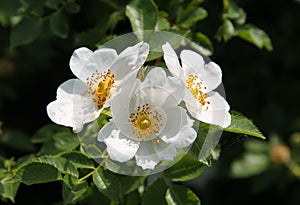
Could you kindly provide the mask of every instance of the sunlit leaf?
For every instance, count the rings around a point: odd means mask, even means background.
[[[176,22],[183,28],[187,29],[194,25],[196,23],[200,20],[202,20],[206,18],[207,16],[207,11],[204,9],[200,7],[188,7],[187,9],[181,10],[181,11],[177,17]]]
[[[155,24],[155,29],[156,31],[160,31],[170,29],[170,24],[167,18],[160,16],[159,15],[157,22],[156,26]]]
[[[61,157],[47,156],[42,156],[38,158],[36,158],[32,161],[50,165],[51,165],[57,169],[60,173],[67,174],[77,177],[79,176],[78,172],[76,168],[71,162],[66,159]]]
[[[165,197],[168,204],[169,205],[200,205],[200,201],[196,194],[194,193],[189,189],[184,186],[180,185],[176,185],[172,186],[167,190],[166,195]]]
[[[16,194],[20,184],[20,180],[15,180],[9,181],[10,177],[9,176],[1,180],[0,183],[0,194],[2,197],[10,199],[13,203],[14,202]]]
[[[117,203],[119,202],[120,184],[117,177],[112,173],[106,170],[99,168],[93,175],[93,181],[99,191],[105,195],[107,197]]]
[[[144,39],[144,30],[154,30],[155,27],[157,22],[158,14],[158,10],[156,5],[153,0],[134,0],[126,6],[126,15],[129,19],[132,27],[132,29],[136,34],[140,41]]]
[[[244,116],[239,114],[231,114],[231,124],[226,128],[224,128],[224,131],[237,133],[249,135],[264,139],[266,138],[263,135],[253,123],[253,122]]]
[[[223,22],[223,23],[218,29],[216,35],[216,39],[219,41],[223,40],[222,39],[226,42],[230,39],[235,36],[235,29],[231,21],[227,19]]]
[[[264,48],[269,51],[273,51],[273,47],[270,39],[266,32],[253,25],[246,24],[248,25],[241,26],[236,29],[236,35],[245,40],[255,45],[259,48],[261,49]]]
[[[227,0],[228,4],[227,11],[226,9],[226,14],[228,18],[235,21],[235,23],[239,24],[240,25],[244,24],[246,20],[246,14],[244,10],[240,7],[233,1],[231,0]]]

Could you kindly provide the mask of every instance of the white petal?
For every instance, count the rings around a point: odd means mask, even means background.
[[[175,136],[165,136],[161,138],[166,142],[170,144],[172,144],[176,147],[181,148],[189,146],[192,142],[193,143],[197,136],[197,135],[196,131],[192,128],[193,124],[193,120],[191,120],[184,109],[180,107],[181,113],[181,122],[180,129],[178,132]]]
[[[79,78],[81,72],[84,72],[84,66],[87,61],[89,58],[93,53],[92,51],[87,48],[83,47],[76,49],[73,53],[70,60],[70,66],[71,70],[75,76]]]
[[[78,95],[86,93],[88,89],[88,86],[84,83],[81,81],[77,79],[71,79],[66,81],[59,86],[57,90],[57,99],[63,100],[64,102],[71,101],[73,100],[73,96],[74,94],[78,94]]]
[[[141,142],[140,145],[140,146],[135,156],[137,165],[143,168],[144,169],[152,169],[152,171],[155,167],[160,161],[157,156],[154,149],[152,142],[153,141],[149,141],[145,142]]]
[[[186,104],[189,104],[196,108],[200,109],[201,108],[201,104],[198,102],[189,89],[186,88],[185,90],[185,94],[184,99],[183,99]]]
[[[175,146],[172,144],[165,143],[164,141],[160,141],[160,143],[158,144],[152,141],[154,149],[157,156],[160,160],[160,161],[167,160],[173,160],[177,153]]]
[[[133,158],[135,155],[139,147],[139,142],[131,140],[124,136],[116,127],[113,122],[110,122],[105,125],[99,132],[97,140],[102,141],[107,145],[107,151],[111,159],[120,162],[124,162],[129,160]]]
[[[144,63],[149,53],[149,45],[146,43],[141,42],[131,47],[129,47],[122,51],[112,64],[110,67],[112,72],[115,74],[115,80],[117,81],[121,80],[128,74],[132,71],[140,68]]]
[[[160,135],[161,138],[164,139],[168,139],[173,137],[177,135],[177,134],[181,128],[181,126],[182,120],[184,116],[182,115],[184,114],[179,106],[175,106],[177,107],[171,107],[164,110],[166,114],[167,118],[166,124],[164,129]]]
[[[66,103],[57,100],[52,102],[47,105],[47,113],[50,119],[57,124],[66,126],[70,127],[74,127],[75,126],[74,123],[73,108],[72,104]],[[77,127],[76,129],[78,129]]]
[[[201,79],[203,79],[206,86],[208,92],[213,90],[219,86],[222,81],[222,73],[221,69],[216,63],[212,62],[210,62],[204,66],[204,69],[199,69],[199,74]]]
[[[205,111],[197,110],[192,107],[188,107],[190,106],[187,103],[187,108],[191,115],[197,119],[203,122],[211,124],[218,125],[224,128],[229,126],[231,122],[231,117],[228,111],[220,110],[222,111]]]
[[[210,103],[211,103],[209,107],[209,111],[229,111],[230,107],[226,100],[218,93],[216,92],[210,92],[209,95],[209,99]]]
[[[98,133],[97,139],[99,142],[103,142],[112,132],[115,129],[117,129],[114,122],[113,121],[109,121],[111,122],[106,123],[100,130]]]
[[[128,121],[130,112],[129,105],[132,96],[134,92],[136,87],[141,83],[138,79],[134,79],[134,80],[128,82],[127,84],[120,88],[120,92],[116,95],[114,97],[111,101],[111,112],[113,116],[114,121],[116,125],[121,131],[123,134],[132,139],[136,139],[136,136],[133,135],[133,131],[131,123]]]
[[[93,53],[87,61],[83,69],[79,74],[80,75],[76,76],[84,82],[87,82],[87,78],[89,78],[93,75],[92,74],[96,72],[96,69],[99,73],[103,73],[107,71],[110,67],[117,57],[117,53],[114,49],[106,48],[100,48]]]
[[[174,50],[168,42],[166,44],[162,45],[162,49],[164,53],[164,59],[167,66],[169,70],[172,74],[174,76],[179,78],[181,77],[180,74],[182,72],[182,68],[181,67],[177,56]]]
[[[192,75],[197,75],[199,72],[199,70],[204,68],[204,62],[203,57],[199,54],[193,51],[189,50],[183,50],[180,55],[181,60],[182,64],[182,68],[185,75],[185,77],[191,74]]]
[[[47,108],[48,114],[51,120],[56,123],[59,124],[72,127],[75,132],[77,132],[81,130],[84,123],[90,122],[94,120],[98,117],[101,112],[93,101],[91,97],[87,92],[88,88],[86,84],[81,81],[77,79],[72,79],[67,81],[60,85],[57,91],[57,100],[49,104]]]
[[[153,106],[162,107],[166,107],[175,106],[179,104],[183,100],[185,92],[185,86],[183,82],[177,78],[173,77],[166,77],[166,72],[161,68],[157,67],[150,70],[140,88],[140,98],[145,98],[145,100]]]

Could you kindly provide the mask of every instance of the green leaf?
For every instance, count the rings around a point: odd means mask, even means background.
[[[30,18],[26,18],[22,20],[19,24],[12,28],[10,35],[10,43],[11,47],[14,47],[31,43],[39,36],[41,29],[42,23],[36,18],[32,17]]]
[[[55,181],[60,180],[62,179],[61,175],[60,175],[58,170],[54,167],[50,165],[38,163],[32,163],[23,168],[22,181],[24,184],[29,185],[43,183],[51,182]]]
[[[105,195],[107,197],[117,203],[119,203],[120,184],[117,177],[112,173],[108,171],[101,168],[99,168],[93,175],[93,181],[99,191]]]
[[[185,155],[182,159],[173,166],[171,167],[165,171],[164,172],[164,176],[165,176],[173,181],[185,181],[193,179],[197,177],[204,171],[205,167],[205,165],[197,160],[193,159],[191,156],[187,155]]]
[[[198,197],[189,189],[184,186],[180,185],[174,185],[168,189],[165,197],[168,204],[169,205],[200,205],[200,201]]]
[[[11,20],[11,17],[16,14],[18,9],[20,6],[18,1],[5,0],[1,0],[0,3],[0,25],[4,26],[4,27],[9,25]]]
[[[233,114],[232,112],[231,117],[231,124],[226,128],[224,128],[224,131],[230,132],[243,134],[257,137],[262,139],[266,139],[265,138],[263,135],[253,123],[253,122],[244,116],[239,114]]]
[[[80,152],[76,151],[72,151],[74,152],[67,153],[61,156],[71,162],[78,168],[81,168],[94,169],[94,164],[93,160],[89,158],[84,154]]]
[[[43,156],[38,158],[33,159],[33,162],[37,162],[45,164],[51,165],[57,169],[60,173],[67,174],[77,177],[78,177],[79,174],[76,168],[71,162],[66,159],[61,157],[47,156]]]
[[[139,205],[141,204],[141,200],[140,195],[138,191],[133,191],[135,192],[132,192],[129,194],[125,196],[125,201],[124,205]]]
[[[152,205],[154,204],[165,205],[167,204],[164,198],[168,187],[167,186],[165,182],[162,178],[158,178],[149,185],[146,189],[142,196],[142,205]]]
[[[235,29],[231,21],[227,19],[223,22],[223,23],[218,29],[216,35],[216,39],[219,41],[223,40],[222,39],[226,42],[234,36],[235,36]]]
[[[3,198],[7,198],[11,200],[13,202],[15,202],[14,199],[16,195],[20,184],[20,180],[9,180],[12,178],[9,176],[1,180],[0,185],[0,194]]]
[[[187,9],[181,10],[181,11],[177,17],[176,21],[182,28],[187,29],[191,28],[194,25],[200,20],[202,20],[206,18],[207,16],[207,11],[204,9],[200,7],[188,7]]]
[[[68,34],[69,27],[68,22],[67,16],[62,12],[61,11],[57,11],[59,12],[55,12],[52,16],[51,14],[50,21],[50,28],[53,33],[54,34],[59,37],[62,38],[67,38]]]
[[[134,0],[126,6],[126,15],[129,19],[132,27],[132,29],[136,34],[139,40],[143,40],[144,38],[144,30],[154,30],[157,23],[158,15],[158,9],[156,5],[153,0]]]
[[[92,184],[89,189],[87,193],[85,194],[85,198],[81,200],[80,199],[80,204],[95,205],[99,205],[99,202],[101,202],[101,205],[112,205],[110,200],[97,190],[97,188]]]
[[[188,154],[196,160],[198,160],[208,166],[212,165],[211,164],[211,160],[214,160],[215,150],[218,143],[220,139],[222,131],[219,127],[215,125],[211,125],[204,123],[199,122],[200,124],[197,133],[197,137],[195,141],[189,151]]]
[[[206,56],[213,55],[211,54],[215,51],[214,50],[213,46],[210,40],[207,36],[200,32],[197,32],[193,38],[193,41],[197,43],[199,46],[204,47],[201,49],[205,51],[200,52],[204,55],[208,55]]]
[[[146,178],[145,176],[136,177],[131,176],[119,175],[117,176],[120,183],[121,191],[121,195],[125,195],[128,194],[133,191],[137,189],[142,185]]]
[[[66,127],[53,124],[48,124],[37,130],[33,136],[31,137],[31,141],[34,143],[43,143],[51,139],[55,134],[64,132],[65,133],[71,133],[71,131],[70,129]]]
[[[236,35],[245,40],[253,44],[259,48],[261,49],[264,48],[269,51],[273,51],[273,47],[270,39],[266,32],[253,25],[247,24],[248,25],[241,26],[236,29]]]
[[[29,137],[26,133],[16,130],[5,130],[3,134],[1,135],[0,140],[0,144],[1,144],[9,148],[19,151],[27,152],[31,152],[35,150],[35,148],[33,144],[31,142]]]
[[[64,204],[74,204],[78,201],[84,197],[87,192],[89,188],[87,181],[78,182],[77,178],[71,177],[73,176],[66,175],[63,180],[63,185],[62,190],[63,200]]]
[[[55,10],[59,9],[60,6],[62,2],[62,0],[47,0],[44,5],[48,7],[48,8],[55,9]]]
[[[245,178],[257,175],[263,172],[268,168],[270,164],[270,160],[268,156],[264,153],[260,154],[256,153],[246,153],[239,159],[235,161],[231,164],[231,174],[233,177],[240,178]]]
[[[155,26],[155,30],[158,31],[166,30],[170,29],[170,24],[167,18],[159,16],[157,22],[157,24]]]
[[[228,7],[226,11],[226,17],[227,17],[235,22],[236,24],[241,25],[245,23],[246,19],[246,14],[244,10],[237,5],[234,1],[230,0],[228,0]]]
[[[74,14],[80,12],[80,7],[77,3],[69,1],[65,4],[64,8],[66,11],[72,14]]]
[[[41,149],[38,153],[40,155],[53,155],[64,152],[71,151],[75,149],[79,146],[80,143],[78,138],[79,137],[72,133],[59,133],[55,135],[54,135],[52,139],[43,144],[42,148]]]

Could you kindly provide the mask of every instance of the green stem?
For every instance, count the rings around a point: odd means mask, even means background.
[[[86,175],[79,179],[77,180],[80,182],[88,178],[92,175],[97,171],[98,171],[98,169],[102,166],[104,162],[106,157],[108,157],[107,152],[107,151],[106,149],[103,153],[104,158],[103,159],[101,163],[92,171]]]
[[[102,166],[100,165],[97,167],[92,171],[86,175],[79,179],[78,178],[78,182],[80,182],[88,178],[92,175],[97,171],[98,171],[98,169]]]

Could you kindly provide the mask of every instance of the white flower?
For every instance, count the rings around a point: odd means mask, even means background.
[[[187,147],[193,143],[197,135],[193,127],[193,121],[188,116],[185,109],[177,105],[183,100],[185,87],[183,82],[173,77],[166,77],[165,71],[161,68],[152,68],[142,83],[139,79],[134,79],[125,86],[121,88],[120,93],[111,101],[111,111],[113,116],[112,121],[106,124],[100,131],[98,135],[98,141],[104,142],[107,146],[107,151],[111,159],[116,161],[123,162],[127,161],[135,157],[136,164],[144,169],[154,169],[159,162],[165,160],[172,160],[177,153],[176,148],[182,148]]]
[[[130,77],[135,77],[138,70],[144,63],[149,53],[149,44],[141,42],[124,50],[118,55],[114,49],[106,48],[99,49],[93,52],[90,50],[84,47],[75,50],[70,60],[70,66],[71,70],[78,79],[71,79],[60,85],[57,91],[57,99],[49,104],[47,108],[48,115],[52,121],[58,124],[72,127],[75,132],[79,132],[82,128],[84,123],[90,122],[96,119],[104,108],[109,106],[111,100],[120,86]]]
[[[201,121],[211,124],[218,125],[222,127],[226,127],[230,125],[231,121],[231,117],[229,113],[229,106],[226,100],[218,93],[213,91],[216,88],[222,83],[222,73],[220,67],[216,63],[212,62],[205,64],[202,56],[194,51],[188,50],[183,50],[180,55],[181,65],[175,52],[168,42],[162,46],[164,54],[164,59],[168,68],[172,74],[174,76],[182,80],[185,84],[186,90],[184,100],[188,110],[193,117]]]

